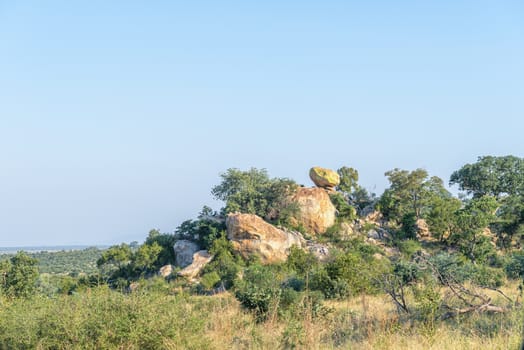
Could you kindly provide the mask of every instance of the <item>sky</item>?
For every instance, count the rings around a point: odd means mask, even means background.
[[[29,1],[0,0],[0,246],[75,244],[112,244],[144,240],[151,228],[170,233],[184,220],[195,218],[203,205],[221,208],[209,192],[228,168],[265,168],[272,177],[288,177],[310,187],[309,167],[320,166],[335,169],[348,165],[359,170],[361,186],[379,195],[389,185],[383,173],[394,168],[413,170],[420,167],[448,182],[452,172],[484,155],[524,155],[524,2],[519,0],[431,1],[282,1]]]

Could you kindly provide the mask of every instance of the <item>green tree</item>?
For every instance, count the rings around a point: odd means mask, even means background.
[[[386,189],[379,201],[379,207],[384,216],[389,219],[400,221],[406,214],[413,213],[417,219],[424,217],[428,212],[431,207],[431,202],[435,197],[444,196],[449,196],[448,191],[444,188],[443,181],[436,176],[430,177],[425,169],[417,169],[413,171],[401,170],[396,168],[385,173],[390,183],[390,187]]]
[[[283,178],[269,178],[266,169],[261,169],[252,168],[247,171],[243,171],[236,169],[228,169],[225,173],[221,174],[222,182],[212,189],[212,193],[216,199],[225,201],[226,205],[224,209],[224,213],[237,212],[255,214],[268,220],[274,220],[278,219],[282,211],[289,206],[287,199],[295,190],[297,186],[295,182],[289,179]]]
[[[496,198],[499,204],[497,212],[497,219],[492,223],[491,227],[498,237],[498,244],[505,248],[510,248],[516,237],[521,238],[524,233],[524,159],[509,155],[500,157],[492,156],[479,157],[477,162],[473,164],[467,164],[452,174],[450,178],[450,184],[457,184],[460,190],[465,191],[474,198],[479,198],[485,196],[492,196]]]
[[[176,237],[172,234],[160,233],[158,230],[154,229],[149,232],[147,239],[146,238],[145,245],[151,246],[155,243],[161,247],[161,250],[156,261],[156,266],[158,268],[167,264],[173,264],[175,261],[175,255],[173,247],[176,241]],[[138,244],[134,250],[139,250]]]
[[[496,199],[491,196],[485,196],[483,197],[475,198],[468,202],[465,207],[457,212],[457,221],[455,231],[451,238],[453,243],[455,243],[464,255],[473,262],[483,262],[493,252],[493,248],[490,243],[490,238],[482,233],[495,219],[495,212],[498,206]]]
[[[353,168],[344,166],[337,170],[340,177],[340,183],[337,187],[337,191],[338,190],[344,193],[350,194],[360,188],[359,184],[358,186],[359,175],[357,170]]]
[[[156,242],[151,243],[153,244],[145,244],[141,245],[137,251],[133,254],[132,259],[133,268],[139,271],[140,274],[153,271],[156,268],[161,267],[156,263],[163,248]]]
[[[340,177],[340,183],[337,187],[337,191],[341,193],[344,197],[348,203],[350,205],[359,210],[363,209],[367,206],[373,203],[374,199],[373,195],[369,194],[366,189],[362,187],[358,184],[359,176],[358,171],[353,168],[344,166],[337,170]]]
[[[3,290],[6,295],[14,297],[27,297],[34,293],[38,276],[38,266],[37,268],[38,261],[21,251],[8,260],[0,263],[0,274]]]
[[[460,200],[451,196],[436,196],[432,202],[431,208],[426,218],[428,225],[433,236],[441,241],[445,241],[451,234],[456,225],[456,212],[460,209],[462,204]]]
[[[515,196],[508,196],[499,200],[500,206],[497,212],[497,220],[492,224],[492,228],[498,236],[498,244],[504,248],[510,248],[515,239],[521,240],[524,235],[524,196]]]
[[[488,156],[479,157],[477,162],[473,164],[467,164],[452,174],[450,178],[450,185],[457,184],[459,189],[467,192],[475,197],[481,197],[486,195],[490,195],[499,198],[506,195],[524,195],[524,159],[509,155],[500,157]]]
[[[132,255],[132,251],[129,245],[123,243],[121,244],[112,246],[102,253],[102,255],[97,261],[97,265],[99,268],[103,266],[118,268],[119,269],[126,265],[130,263]]]

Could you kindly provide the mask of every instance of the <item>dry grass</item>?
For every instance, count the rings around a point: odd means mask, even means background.
[[[356,297],[341,301],[325,301],[327,312],[315,317],[307,307],[288,314],[277,316],[277,310],[264,322],[257,322],[255,316],[243,309],[233,295],[229,293],[214,296],[164,295],[166,294],[126,296],[111,292],[101,291],[92,295],[88,294],[67,298],[21,301],[0,309],[0,328],[5,333],[0,335],[0,350],[7,336],[5,332],[38,344],[41,349],[55,348],[74,349],[81,348],[137,349],[149,344],[149,348],[170,349],[364,349],[404,350],[417,349],[517,349],[520,345],[523,314],[522,307],[515,307],[503,315],[472,314],[444,322],[438,322],[429,326],[398,313],[390,299],[385,295]],[[82,338],[83,331],[95,330],[99,333],[97,341],[88,346],[90,338]],[[503,292],[514,299],[519,295],[515,284],[504,287]],[[501,302],[505,299],[495,292],[491,292],[494,302]],[[119,329],[125,331],[119,339],[110,333]],[[129,315],[133,315],[133,321],[129,321]],[[42,334],[47,334],[47,338],[42,338]],[[153,347],[151,341],[158,342]]]
[[[220,300],[209,312],[206,335],[217,348],[248,349],[285,349],[289,348],[304,349],[355,349],[370,350],[382,349],[386,350],[432,349],[447,350],[470,349],[519,349],[521,337],[522,314],[520,308],[515,309],[507,314],[493,317],[485,314],[472,314],[450,322],[442,322],[431,328],[408,321],[406,317],[398,313],[394,305],[385,295],[356,297],[343,301],[329,301],[325,304],[331,311],[324,316],[315,318],[306,313],[301,319],[279,319],[274,317],[265,322],[257,323],[254,317],[243,310],[233,296],[226,294],[213,297]],[[502,289],[504,293],[515,299],[518,291],[513,284]],[[497,292],[489,291],[494,300],[504,299]]]

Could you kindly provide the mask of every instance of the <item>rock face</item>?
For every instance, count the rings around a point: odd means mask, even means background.
[[[172,274],[173,270],[173,266],[169,264],[161,267],[159,271],[159,275],[165,278],[170,276]]]
[[[298,213],[295,215],[293,224],[303,226],[308,233],[319,234],[325,233],[327,229],[335,223],[336,215],[336,208],[332,203],[328,194],[324,189],[316,187],[318,188],[299,188],[290,199],[291,202],[298,204]]]
[[[323,188],[333,188],[339,185],[340,181],[340,177],[339,177],[338,173],[332,170],[319,167],[314,167],[310,169],[309,176],[316,186]]]
[[[181,270],[176,274],[189,279],[194,279],[200,272],[213,258],[213,256],[209,254],[207,250],[200,250],[193,254],[192,259],[192,263]]]
[[[289,253],[289,249],[294,245],[302,247],[303,243],[303,239],[299,233],[284,231],[266,222],[261,218],[252,214],[247,214],[236,213],[229,214],[226,220],[227,234],[228,239],[232,241],[233,249],[246,258],[252,255],[256,255],[260,257],[261,263],[266,264],[285,261]]]
[[[178,240],[174,246],[175,257],[177,266],[181,267],[185,267],[191,264],[193,260],[193,254],[199,250],[199,248],[196,243],[188,240]]]

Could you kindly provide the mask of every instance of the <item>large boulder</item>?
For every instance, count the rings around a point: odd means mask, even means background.
[[[175,257],[177,266],[181,267],[185,267],[191,264],[193,260],[193,256],[199,249],[198,245],[192,241],[186,240],[178,240],[174,246]]]
[[[318,187],[331,189],[339,185],[340,181],[340,177],[337,172],[329,169],[318,167],[314,167],[310,169],[309,175],[311,179],[314,183]]]
[[[183,269],[178,271],[177,275],[184,277],[191,280],[195,278],[202,270],[213,258],[213,256],[209,254],[207,250],[200,250],[193,254],[192,259],[192,263]]]
[[[290,248],[294,245],[302,247],[304,241],[302,237],[299,233],[282,230],[266,222],[261,218],[253,214],[248,214],[234,213],[228,215],[226,220],[227,236],[231,242],[234,250],[240,254],[245,258],[255,255],[260,258],[261,263],[267,264],[285,261],[288,257]]]
[[[331,201],[328,193],[324,189],[316,187],[318,188],[299,188],[290,198],[291,203],[296,203],[298,207],[298,211],[291,220],[294,225],[303,227],[308,233],[317,234],[321,234],[325,233],[327,229],[335,223],[336,215],[336,209]]]

